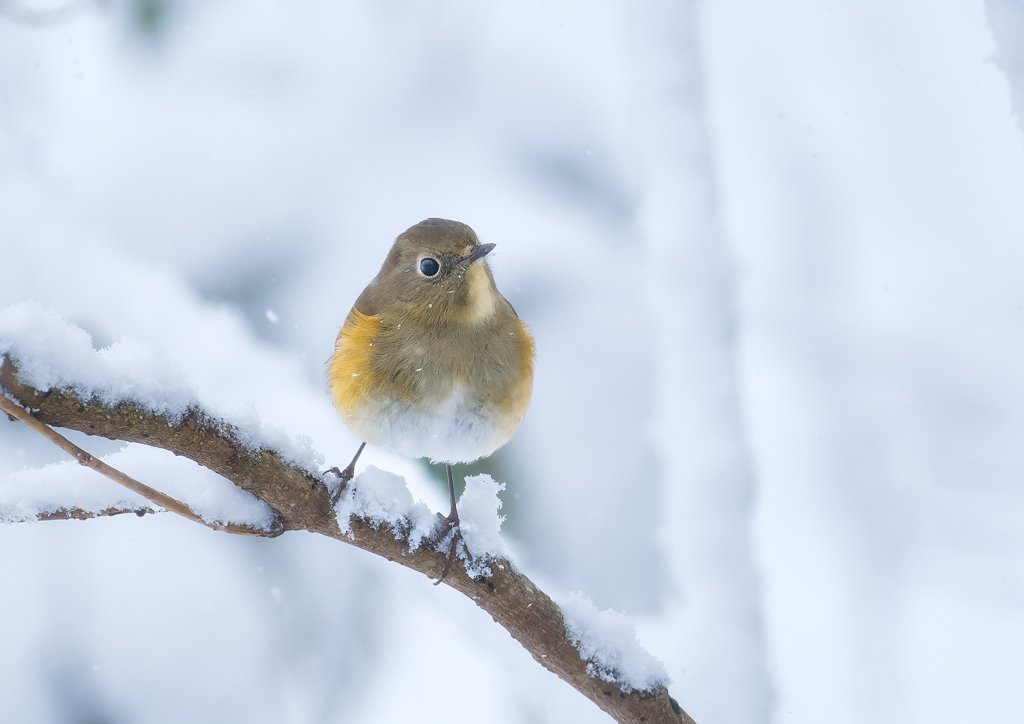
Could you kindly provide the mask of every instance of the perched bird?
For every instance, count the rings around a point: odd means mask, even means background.
[[[455,530],[443,579],[454,554],[459,522],[456,506],[451,463],[473,461],[489,455],[508,442],[523,420],[531,396],[535,350],[533,338],[510,304],[499,292],[485,258],[496,245],[479,243],[476,233],[466,224],[442,219],[426,219],[398,236],[379,272],[356,301],[338,335],[333,356],[328,363],[328,375],[335,403],[345,424],[364,441],[348,468],[339,472],[339,493],[353,476],[356,461],[367,442],[406,456],[446,463],[451,510],[444,523]]]

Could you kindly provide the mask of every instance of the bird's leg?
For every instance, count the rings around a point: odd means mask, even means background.
[[[438,580],[434,582],[434,586],[440,584],[446,576],[455,557],[455,553],[458,543],[462,541],[462,535],[459,526],[459,518],[457,510],[453,476],[451,465],[447,463],[446,467],[451,509],[449,514],[442,522],[444,529],[441,538],[449,531],[453,533],[447,556],[446,563]]]
[[[354,471],[356,463],[367,443],[363,442],[358,449],[350,464],[343,470],[339,470],[336,466],[326,471],[325,473],[331,473],[340,479],[339,485],[331,497],[331,505],[334,506],[342,493],[354,476]]]
[[[446,464],[447,480],[450,499],[450,513],[445,519],[445,526],[450,529],[459,525],[459,518],[456,505],[456,498],[453,477],[452,468],[450,464]]]

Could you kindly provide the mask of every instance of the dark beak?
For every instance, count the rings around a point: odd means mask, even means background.
[[[466,257],[457,262],[457,266],[466,269],[475,261],[484,257],[494,249],[497,244],[489,243],[479,245]]]

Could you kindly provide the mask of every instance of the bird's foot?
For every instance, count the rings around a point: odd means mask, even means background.
[[[465,545],[464,541],[459,525],[459,519],[456,510],[442,521],[443,532],[439,540],[443,541],[451,532],[451,538],[447,554],[446,562],[439,578],[433,583],[438,586],[446,577],[450,569],[453,562],[457,557],[457,548],[461,544],[466,556],[471,560],[470,554]]]
[[[360,446],[352,460],[344,470],[339,470],[336,466],[329,469],[324,474],[332,474],[339,479],[339,483],[331,497],[331,507],[333,508],[350,481],[354,478],[355,465],[366,445],[365,441]]]
[[[331,507],[333,508],[344,491],[354,476],[354,464],[349,464],[344,470],[340,470],[335,466],[326,471],[323,475],[331,474],[339,479],[337,486],[331,496]]]

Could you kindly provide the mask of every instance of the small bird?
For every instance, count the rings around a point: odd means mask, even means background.
[[[489,455],[508,442],[524,418],[532,391],[535,345],[528,329],[498,290],[485,257],[495,248],[495,243],[481,244],[472,228],[459,222],[432,218],[415,225],[397,237],[379,272],[357,299],[337,337],[334,353],[328,363],[328,375],[335,403],[345,424],[364,441],[345,471],[332,470],[342,479],[336,497],[353,476],[356,461],[367,443],[410,457],[446,463],[451,510],[445,521],[448,530],[455,529],[446,565],[437,584],[446,576],[460,535],[451,463],[470,462]]]

